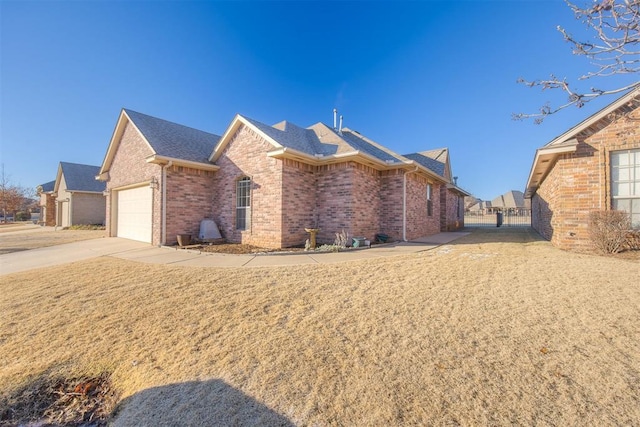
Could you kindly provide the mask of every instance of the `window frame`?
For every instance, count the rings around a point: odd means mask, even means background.
[[[433,189],[431,184],[427,182],[426,189],[426,200],[427,216],[429,217],[433,216],[433,205],[432,201]]]
[[[242,176],[236,180],[235,191],[236,206],[235,207],[236,230],[242,231],[249,230],[251,223],[251,193],[252,181],[250,177],[246,176]]]
[[[629,149],[610,151],[610,180],[611,202],[611,209],[625,211],[629,214],[632,228],[636,229],[640,229],[640,148],[636,149]],[[619,159],[616,163],[614,156],[619,156],[623,154],[633,155],[633,162],[630,158],[626,165],[621,165]],[[619,195],[616,185],[628,185],[628,194]],[[628,201],[628,209],[619,207],[620,201]],[[624,169],[627,173],[621,173]]]

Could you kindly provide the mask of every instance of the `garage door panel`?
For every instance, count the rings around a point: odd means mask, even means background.
[[[117,196],[117,236],[134,240],[151,243],[152,231],[152,189],[147,186],[118,191]]]

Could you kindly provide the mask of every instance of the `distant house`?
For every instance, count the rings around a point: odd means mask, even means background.
[[[402,156],[352,130],[332,127],[319,123],[304,129],[286,121],[270,126],[240,115],[236,116],[221,137],[126,109],[121,112],[98,176],[107,186],[107,229],[109,234],[157,244],[175,244],[177,234],[198,234],[200,221],[206,218],[215,220],[226,240],[268,247],[286,247],[302,245],[308,236],[305,228],[319,228],[318,242],[333,242],[336,232],[345,231],[352,236],[363,236],[373,239],[376,233],[385,233],[393,239],[412,239],[437,233],[443,228],[441,214],[445,211],[444,228],[463,226],[455,207],[467,193],[451,182],[448,156],[436,160],[419,154]],[[412,160],[411,155],[423,160]]]
[[[51,226],[56,226],[56,205],[54,193],[55,181],[51,181],[40,185],[36,189],[37,193],[39,197],[40,215],[38,223],[42,225]]]
[[[640,109],[640,88],[628,93],[577,125],[571,128],[536,151],[526,187],[525,197],[531,199],[533,228],[558,247],[569,249],[582,249],[590,247],[589,232],[589,216],[591,212],[614,209],[627,211],[634,227],[640,229]]]
[[[60,161],[52,195],[55,199],[55,225],[63,227],[85,224],[104,224],[105,218],[105,198],[103,194],[105,187],[104,183],[94,180],[100,167],[88,165],[64,162]],[[51,211],[50,206],[47,210],[45,223],[50,226],[51,220]],[[49,196],[44,192],[45,198]],[[44,195],[41,194],[41,202]]]
[[[511,190],[493,199],[487,207],[486,212],[489,213],[503,212],[512,215],[528,215],[530,207],[530,203],[524,198],[524,193],[516,190]]]

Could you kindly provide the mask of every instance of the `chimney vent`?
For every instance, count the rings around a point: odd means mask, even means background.
[[[343,122],[343,117],[341,114],[340,116],[339,129],[337,130],[341,133],[342,132]]]
[[[337,128],[337,110],[335,107],[333,110],[333,127],[335,131]]]

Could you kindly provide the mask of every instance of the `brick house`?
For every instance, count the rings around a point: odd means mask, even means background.
[[[36,190],[39,197],[40,215],[39,224],[47,226],[56,226],[56,203],[54,195],[55,181],[52,181],[39,185]]]
[[[237,114],[221,137],[128,110],[122,110],[98,177],[107,183],[107,227],[109,235],[126,237],[158,244],[175,244],[177,234],[197,235],[200,221],[206,218],[214,220],[227,240],[267,247],[287,247],[301,245],[309,237],[304,228],[319,228],[318,242],[333,242],[336,233],[345,230],[351,235],[373,238],[376,233],[387,233],[391,238],[409,240],[441,231],[441,208],[468,194],[452,184],[445,173],[439,173],[418,162],[397,154],[352,130],[331,128],[321,122],[304,129],[286,121],[270,126]],[[456,225],[457,216],[448,222]]]
[[[64,162],[60,162],[53,190],[52,196],[55,200],[55,225],[63,227],[74,225],[93,224],[105,224],[105,198],[103,194],[105,184],[95,180],[95,176],[99,170],[98,166],[80,164]],[[45,220],[50,226],[51,214],[50,207],[45,213]]]
[[[640,133],[638,133],[640,116],[640,90],[636,88],[537,150],[527,183],[525,197],[531,198],[532,218],[532,227],[553,244],[564,249],[587,249],[591,247],[588,225],[590,211],[615,209],[628,211],[634,228],[640,228]]]

